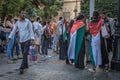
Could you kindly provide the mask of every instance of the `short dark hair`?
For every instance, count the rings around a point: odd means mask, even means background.
[[[98,11],[94,11],[93,14],[93,18],[95,19],[99,19],[100,16]]]
[[[20,9],[19,12],[20,14],[22,11],[26,11],[24,9]]]
[[[59,17],[59,20],[63,19],[61,18],[63,17]]]
[[[40,20],[40,17],[37,17],[36,21],[37,19],[37,21]]]
[[[108,12],[107,16],[110,17],[110,14]]]
[[[46,25],[46,21],[44,21],[43,24],[44,27]]]
[[[79,17],[78,15],[76,20],[80,20],[86,17],[82,14],[79,15]]]
[[[106,12],[101,13],[105,15],[106,15]]]

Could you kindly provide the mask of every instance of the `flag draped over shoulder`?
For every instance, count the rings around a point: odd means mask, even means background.
[[[68,57],[69,59],[73,59],[76,63],[77,62],[79,53],[81,49],[82,44],[84,35],[85,33],[85,27],[86,29],[84,22],[79,20],[80,21],[76,21],[73,25],[72,29],[71,30],[71,35],[70,42],[68,50]]]
[[[90,33],[94,36],[95,36],[99,33],[104,22],[105,21],[101,19],[99,22],[93,23],[91,21],[90,26]]]
[[[105,21],[101,19],[100,21],[99,19],[99,22],[92,23],[91,21],[90,26],[90,34],[91,32],[90,37],[90,49],[89,47],[90,51],[90,57],[92,61],[92,63],[95,67],[95,62],[93,53],[92,48],[92,44],[91,46],[92,42],[92,35],[95,36],[99,33],[104,22]]]

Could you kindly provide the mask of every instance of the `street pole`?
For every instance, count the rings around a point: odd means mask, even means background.
[[[95,6],[94,8],[95,2],[94,0],[90,0],[90,11],[89,16],[90,14],[90,20],[93,14],[94,10]]]
[[[111,63],[111,69],[114,70],[120,71],[120,0],[119,0],[118,11],[118,24],[117,29],[115,33],[115,43],[114,48],[113,55]]]
[[[75,9],[74,8],[75,15],[75,19],[77,16],[77,0],[76,0]]]

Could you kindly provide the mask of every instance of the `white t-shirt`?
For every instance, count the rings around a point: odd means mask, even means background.
[[[40,37],[42,34],[42,25],[38,22],[37,21],[33,23],[34,29],[35,30],[33,31],[38,30],[38,33]],[[37,35],[36,32],[35,33],[35,37]]]

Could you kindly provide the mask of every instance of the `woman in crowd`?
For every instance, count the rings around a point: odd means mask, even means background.
[[[73,25],[74,21],[75,20],[71,20],[69,24],[68,23],[67,32],[67,51],[69,46],[70,42],[70,31]],[[70,64],[68,57],[68,55],[66,55],[66,64]],[[73,60],[70,61],[73,62]]]
[[[5,29],[6,35],[6,39],[7,41],[8,37],[14,26],[14,19],[12,15],[8,15],[5,21],[5,23],[6,31]],[[13,38],[8,42],[7,47],[7,51],[6,52],[8,61],[6,62],[11,63],[12,63],[14,62],[10,59],[12,59],[12,55],[11,55],[13,51],[12,52],[14,43],[14,38]]]
[[[85,49],[85,37],[84,39],[85,34],[85,30],[86,26],[85,28],[84,17],[85,19],[84,15],[79,15],[76,20],[76,23],[75,21],[71,29],[71,35],[70,42],[68,50],[68,55],[69,59],[70,59],[74,60],[75,64],[75,67],[80,69],[84,69],[85,68],[84,63]]]
[[[109,67],[109,60],[108,55],[112,48],[111,48],[112,46],[112,42],[108,42],[111,41],[110,34],[111,36],[111,31],[109,21],[107,18],[105,13],[103,13],[101,17],[104,21],[103,27],[104,26],[105,26],[107,31],[109,35],[108,37],[103,37],[102,34],[102,29],[101,32],[101,47],[102,61],[102,65],[100,67],[107,71],[108,71]],[[111,44],[111,45],[110,46],[110,44]]]
[[[94,72],[96,71],[96,67],[101,65],[102,64],[101,55],[101,47],[100,34],[101,26],[102,26],[104,21],[100,18],[99,13],[96,11],[94,11],[93,14],[93,19],[90,23],[90,31],[91,35],[90,36],[91,38],[90,43],[91,41],[90,46],[91,44],[90,49],[90,55],[92,62],[93,68],[91,69],[89,69],[89,71]]]

